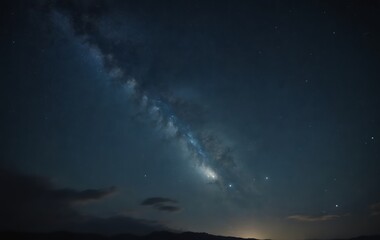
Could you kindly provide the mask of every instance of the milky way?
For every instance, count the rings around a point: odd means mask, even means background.
[[[246,190],[236,183],[240,183],[241,179],[233,173],[234,166],[224,166],[216,158],[222,158],[216,153],[211,153],[207,150],[218,151],[212,146],[206,147],[203,143],[196,135],[189,124],[177,117],[175,111],[164,99],[159,96],[154,97],[150,96],[148,92],[141,89],[138,83],[134,78],[130,78],[123,83],[126,92],[130,97],[133,102],[137,105],[142,114],[152,121],[157,128],[164,136],[177,141],[190,156],[188,156],[195,164],[196,168],[201,176],[209,183],[213,183],[221,189],[227,192],[244,194]],[[109,72],[123,72],[116,67]],[[122,79],[123,74],[119,75]]]
[[[171,106],[159,98],[153,98],[149,97],[148,93],[143,93],[143,91],[139,89],[138,85],[135,79],[130,79],[126,81],[125,86],[127,93],[136,100],[141,110],[148,115],[165,135],[171,138],[183,141],[188,151],[191,152],[197,162],[197,165],[201,171],[210,181],[218,181],[218,174],[210,167],[210,161],[212,161],[204,148],[200,142],[195,136],[189,125],[185,123],[175,115],[175,113]]]
[[[235,161],[231,155],[229,148],[222,144],[215,135],[208,133],[194,131],[189,123],[180,118],[176,112],[176,109],[170,103],[167,98],[158,91],[151,91],[141,86],[140,82],[123,69],[113,53],[102,49],[96,42],[96,38],[86,33],[82,33],[75,32],[75,25],[72,30],[78,38],[89,50],[88,54],[98,61],[107,73],[109,77],[119,83],[123,88],[131,101],[138,110],[143,119],[153,122],[156,127],[162,135],[169,139],[175,140],[182,148],[196,167],[197,171],[206,183],[212,183],[224,192],[235,193],[246,193],[251,191],[250,186],[246,184],[243,188],[243,177],[238,175]],[[67,21],[67,17],[59,13],[55,13],[55,18],[59,18],[62,26],[62,21]],[[73,20],[70,24],[74,25]]]

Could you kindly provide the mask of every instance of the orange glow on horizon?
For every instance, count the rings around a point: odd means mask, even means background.
[[[240,229],[242,230],[238,230],[232,233],[233,236],[244,238],[248,238],[263,239],[267,239],[267,237],[258,230],[256,229]]]

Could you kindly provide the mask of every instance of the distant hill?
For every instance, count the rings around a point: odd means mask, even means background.
[[[129,234],[123,234],[108,236],[103,235],[99,234],[85,233],[61,232],[42,233],[24,232],[0,232],[0,239],[13,240],[79,240],[180,240],[243,240],[243,238],[232,237],[218,236],[213,235],[205,233],[198,233],[190,232],[176,233],[163,231],[161,232],[154,232],[150,234],[144,236],[140,236]],[[248,240],[258,240],[252,238]]]
[[[85,233],[61,232],[42,233],[22,232],[0,232],[0,239],[13,240],[248,240],[245,238],[231,237],[211,235],[212,234],[190,232],[176,233],[164,231],[160,232],[154,232],[150,234],[144,236],[140,236],[129,234],[123,234],[108,236],[103,235],[99,234]],[[380,235],[373,236],[361,236],[353,238],[345,239],[331,239],[334,240],[380,240]],[[249,238],[249,240],[258,240],[253,238]]]

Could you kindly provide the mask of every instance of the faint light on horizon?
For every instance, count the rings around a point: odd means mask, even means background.
[[[259,233],[254,230],[240,230],[240,231],[233,233],[228,233],[225,235],[232,236],[230,235],[242,238],[246,238],[263,239],[268,239],[268,238],[263,236],[263,235]]]

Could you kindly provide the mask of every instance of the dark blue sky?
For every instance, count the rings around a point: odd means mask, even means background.
[[[380,218],[379,98],[380,36],[379,1],[93,1],[6,1],[1,9],[0,49],[2,54],[0,68],[1,140],[1,186],[6,197],[0,201],[2,229],[44,231],[65,229],[115,233],[126,231],[141,233],[162,229],[201,231],[215,234],[262,238],[287,239],[348,237],[364,234],[379,234]]]

